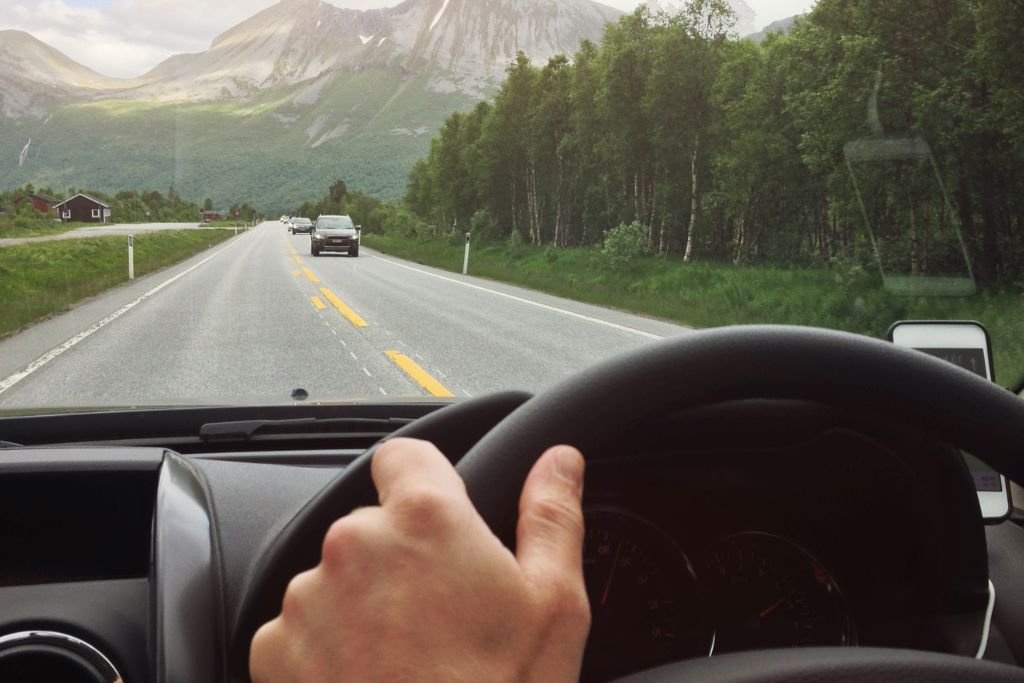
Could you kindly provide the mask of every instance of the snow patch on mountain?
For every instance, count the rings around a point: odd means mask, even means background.
[[[329,141],[343,136],[347,132],[351,125],[350,121],[347,119],[333,129],[320,137],[316,142],[311,145],[315,148]]]
[[[441,19],[448,7],[450,0],[444,0],[443,4],[441,8],[432,21],[428,30],[428,31],[432,31]]]
[[[22,149],[19,155],[19,159],[18,166],[21,167],[24,163],[27,158],[32,141],[30,137],[27,143]]]

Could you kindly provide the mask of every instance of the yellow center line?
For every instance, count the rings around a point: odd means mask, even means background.
[[[308,268],[304,267],[301,270],[312,283],[317,284],[320,282],[317,276],[311,272]]]
[[[297,255],[295,256],[294,257],[294,262],[297,264],[301,264],[302,262],[301,258]]]
[[[435,397],[452,397],[455,395],[408,356],[396,350],[385,351],[388,358],[418,384]]]
[[[293,276],[298,276],[302,273],[298,270],[293,270],[292,272]]]
[[[329,289],[321,287],[320,291],[323,295],[339,312],[344,317],[353,325],[358,328],[363,328],[368,327],[368,323],[363,319],[349,307]]]
[[[317,310],[322,310],[326,308],[326,306],[320,298],[316,296],[310,296],[311,300],[313,304]]]

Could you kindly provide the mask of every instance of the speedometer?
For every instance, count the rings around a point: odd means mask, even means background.
[[[592,615],[592,627],[584,658],[582,681],[605,681],[642,669],[683,659],[708,655],[713,641],[713,628],[699,594],[693,568],[687,558],[671,539],[647,521],[617,510],[603,509],[587,513],[583,564]]]
[[[743,533],[723,539],[713,547],[706,562],[707,576],[713,588],[716,617],[715,653],[782,647],[844,645],[853,643],[852,627],[839,588],[820,562],[799,546],[778,536],[762,533]]]

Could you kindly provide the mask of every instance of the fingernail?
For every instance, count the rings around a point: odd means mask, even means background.
[[[578,491],[582,491],[584,470],[584,463],[582,459],[575,449],[564,447],[560,447],[556,449],[555,458],[555,468],[557,473],[576,487]]]

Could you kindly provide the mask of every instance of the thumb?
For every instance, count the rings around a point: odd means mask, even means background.
[[[582,549],[584,529],[581,502],[583,485],[584,459],[578,450],[569,446],[556,446],[545,452],[530,471],[521,494],[517,532],[517,559],[524,572],[536,580],[554,579],[577,582],[582,586]]]

